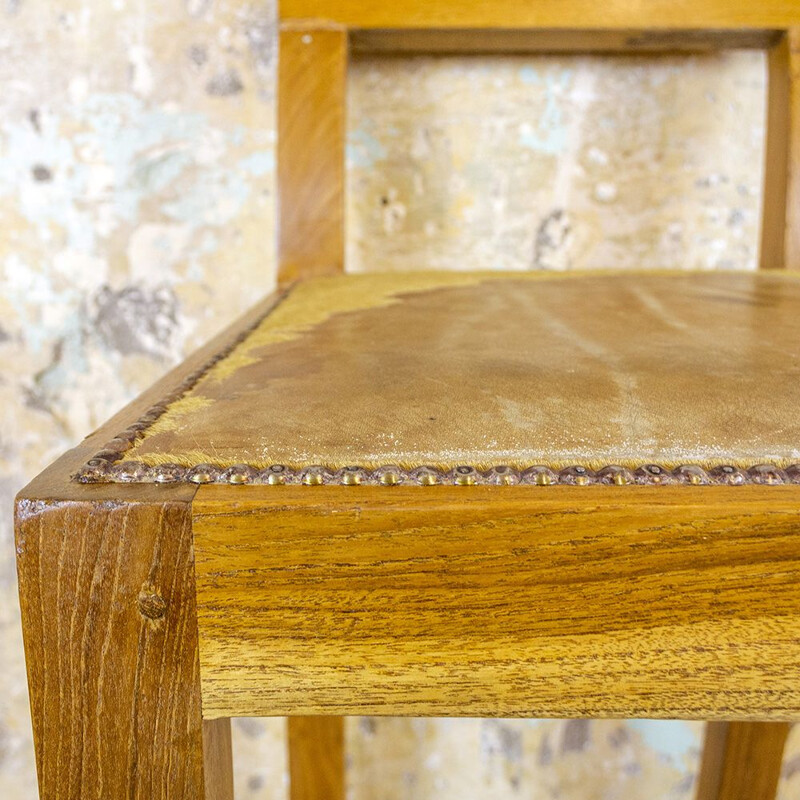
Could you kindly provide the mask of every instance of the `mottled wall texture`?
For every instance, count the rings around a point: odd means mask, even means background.
[[[0,574],[0,798],[35,798],[35,782],[14,575],[11,512],[13,493],[38,470],[268,290],[274,283],[275,8],[266,0],[0,0]],[[610,267],[755,268],[764,120],[764,59],[756,53],[730,53],[705,57],[538,57],[363,60],[353,65],[350,89],[348,256],[352,270],[503,268],[524,270]],[[689,800],[701,741],[701,725],[676,722],[353,719],[348,724],[350,797],[354,800],[461,799],[465,797],[597,800]],[[245,800],[279,800],[286,792],[282,721],[245,719],[234,722],[238,794]],[[800,793],[800,730],[794,731],[780,796],[786,800]]]

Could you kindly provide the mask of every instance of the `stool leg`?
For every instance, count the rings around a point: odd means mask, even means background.
[[[290,800],[345,800],[344,725],[344,717],[311,716],[307,717],[289,717],[288,722],[288,741],[290,780]]]
[[[132,487],[96,488],[68,487],[62,491],[79,493],[91,499],[18,499],[16,537],[21,608],[41,800],[232,800],[228,720],[202,722],[189,493],[171,486],[164,492]]]
[[[780,776],[784,746],[790,727],[787,723],[735,722],[713,722],[707,724],[702,762],[698,780],[696,800],[774,800]]]

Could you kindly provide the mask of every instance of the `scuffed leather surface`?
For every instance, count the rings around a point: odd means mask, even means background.
[[[494,466],[642,465],[792,463],[800,459],[800,277],[788,273],[633,273],[604,273],[429,275],[417,281],[404,275],[345,276],[300,284],[242,345],[169,409],[128,456],[148,463],[213,464],[364,466]]]

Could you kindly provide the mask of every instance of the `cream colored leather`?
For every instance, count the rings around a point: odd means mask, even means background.
[[[406,469],[428,464],[443,468],[466,464],[482,468],[502,464],[520,468],[536,464],[602,466],[755,464],[769,461],[783,466],[800,460],[800,277],[775,273],[622,273],[431,274],[347,276],[300,283],[229,357],[218,364],[158,420],[125,459],[151,464],[284,465],[292,467],[396,464]]]

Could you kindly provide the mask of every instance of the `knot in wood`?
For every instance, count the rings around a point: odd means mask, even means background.
[[[161,618],[166,614],[167,604],[163,597],[156,593],[152,592],[144,592],[139,595],[138,604],[140,613],[147,618],[155,620]]]

